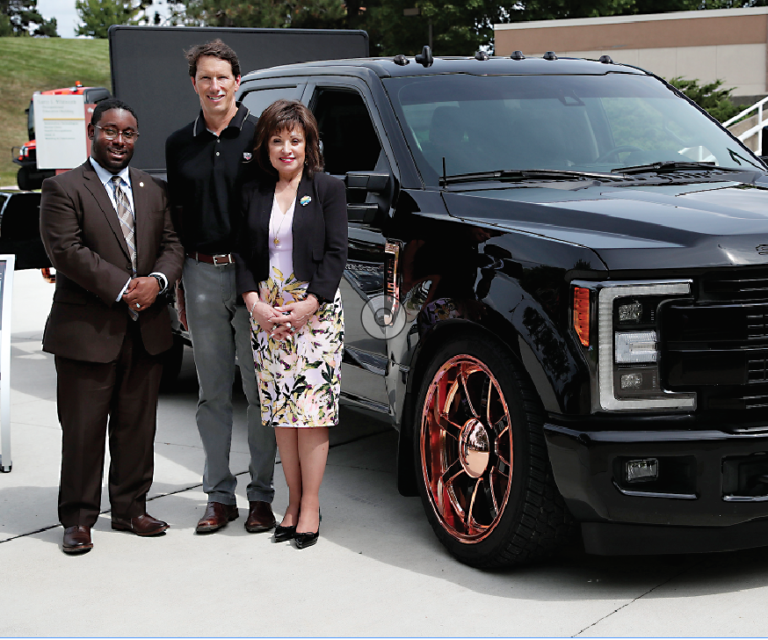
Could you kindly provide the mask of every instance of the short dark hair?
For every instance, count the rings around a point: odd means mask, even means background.
[[[234,76],[239,77],[241,73],[239,61],[236,52],[219,38],[203,44],[196,45],[184,52],[189,66],[189,75],[193,78],[196,76],[197,64],[200,57],[205,56],[211,56],[229,62]]]
[[[134,109],[126,103],[116,98],[109,98],[99,102],[94,109],[91,119],[91,124],[96,125],[100,120],[104,112],[114,109],[124,110],[130,112],[136,120],[138,127],[138,117]]]
[[[298,127],[303,129],[305,140],[305,167],[308,177],[312,177],[315,171],[323,171],[323,161],[319,143],[319,132],[317,122],[311,111],[299,101],[280,99],[271,104],[261,115],[257,123],[255,148],[256,158],[261,169],[274,176],[277,172],[270,162],[268,145],[270,137],[276,133]]]

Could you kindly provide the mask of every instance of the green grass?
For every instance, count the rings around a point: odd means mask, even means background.
[[[103,86],[111,89],[108,42],[104,40],[66,39],[55,38],[1,37],[0,42],[0,61],[2,65],[3,89],[0,99],[0,186],[15,185],[18,166],[12,163],[11,147],[23,145],[28,139],[25,110],[28,106],[34,91],[72,86],[78,79],[85,86]]]

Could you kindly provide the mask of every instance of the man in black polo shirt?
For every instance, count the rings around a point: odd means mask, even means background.
[[[234,252],[239,215],[239,199],[243,182],[254,174],[253,147],[256,120],[243,105],[236,103],[235,96],[240,83],[240,68],[236,53],[219,39],[193,48],[186,53],[193,86],[200,100],[201,112],[193,122],[172,134],[166,142],[166,161],[170,200],[176,226],[186,253],[181,289],[178,296],[180,319],[191,333],[199,383],[197,422],[206,457],[202,488],[208,495],[207,509],[195,528],[199,534],[216,531],[238,517],[235,495],[237,480],[229,466],[233,414],[232,395],[236,354],[247,401],[248,439],[250,451],[250,481],[246,490],[250,507],[245,527],[250,532],[266,531],[276,526],[271,504],[274,495],[273,478],[276,445],[273,429],[262,426],[251,344],[248,313],[241,298],[236,293]]]

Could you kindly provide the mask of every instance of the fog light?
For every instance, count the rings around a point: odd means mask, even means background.
[[[633,302],[633,303],[621,305],[618,308],[618,316],[620,322],[639,322],[642,316],[642,312],[643,308],[641,302]]]
[[[658,460],[653,457],[648,459],[628,460],[625,465],[626,479],[627,483],[640,482],[646,482],[658,479]]]
[[[657,362],[657,336],[655,331],[641,331],[643,332],[621,333],[615,333],[615,359],[616,363],[630,363],[653,362]]]
[[[620,380],[620,386],[622,390],[630,389],[634,389],[638,390],[642,388],[643,377],[641,373],[629,373],[627,374],[622,374]]]

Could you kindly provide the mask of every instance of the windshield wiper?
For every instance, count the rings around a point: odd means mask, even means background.
[[[518,181],[552,179],[556,180],[601,179],[617,179],[613,175],[604,173],[562,170],[527,169],[525,170],[505,170],[467,173],[440,177],[440,186],[452,184],[488,181]]]
[[[678,161],[662,161],[654,163],[611,169],[611,173],[620,173],[629,175],[643,173],[658,173],[673,172],[683,170],[716,170],[741,172],[745,169],[717,166],[712,162]]]

